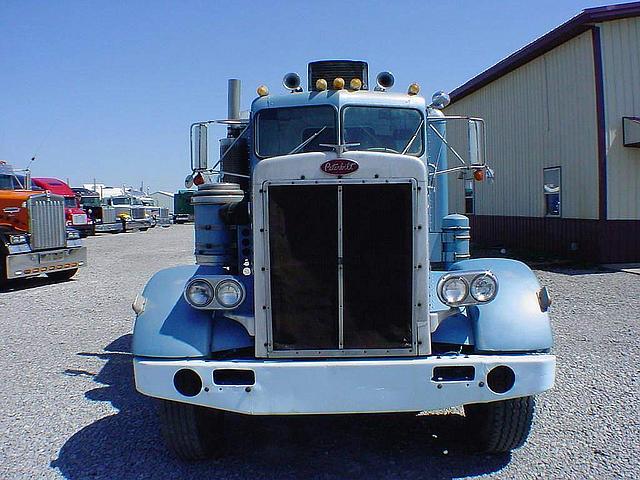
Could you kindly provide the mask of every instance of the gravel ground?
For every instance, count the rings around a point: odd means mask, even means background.
[[[169,458],[159,437],[154,401],[134,392],[130,355],[131,301],[155,270],[192,261],[193,226],[176,226],[139,233],[104,235],[88,239],[89,263],[72,281],[54,284],[36,278],[0,294],[0,432],[0,478],[136,479],[273,478],[419,478],[442,479],[484,476],[491,478],[640,478],[639,361],[640,275],[595,271],[536,271],[554,295],[553,318],[558,359],[557,388],[539,397],[536,423],[527,446],[511,455],[493,457],[470,454],[459,446],[463,421],[460,413],[416,416],[409,415],[251,418],[233,415],[228,421],[229,433],[224,459],[196,464],[184,464]]]

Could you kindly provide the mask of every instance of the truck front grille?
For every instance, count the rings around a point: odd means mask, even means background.
[[[137,220],[145,218],[145,214],[146,210],[144,207],[132,207],[131,211],[131,215],[133,219],[137,219]]]
[[[116,209],[110,206],[102,206],[102,222],[105,224],[115,223],[116,221]]]
[[[31,248],[34,250],[40,250],[58,248],[66,246],[66,229],[64,205],[64,198],[60,196],[43,194],[30,196],[27,202],[29,212],[31,239]]]
[[[413,218],[412,183],[397,184],[287,185],[269,186],[268,193],[269,243],[272,351],[314,351],[334,351],[339,355],[407,353],[413,352]]]

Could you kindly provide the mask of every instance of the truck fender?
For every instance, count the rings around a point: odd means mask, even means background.
[[[185,300],[183,294],[184,288],[189,279],[198,273],[205,274],[207,269],[194,265],[169,268],[159,271],[148,281],[142,293],[144,309],[135,319],[133,331],[132,353],[136,356],[176,358],[193,358],[209,356],[211,350],[212,324],[212,311],[194,309]]]
[[[462,260],[452,265],[451,271],[468,270],[490,270],[498,279],[498,292],[494,300],[488,303],[466,308],[473,332],[475,350],[479,352],[514,352],[547,351],[553,346],[552,331],[548,313],[542,310],[538,297],[541,287],[534,273],[523,262],[507,259],[480,259]]]

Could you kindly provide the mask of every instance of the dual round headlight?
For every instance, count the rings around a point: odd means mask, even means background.
[[[493,300],[497,292],[498,285],[495,276],[489,272],[478,273],[480,274],[467,275],[450,275],[444,278],[440,283],[438,290],[438,294],[442,302],[450,306],[454,306],[470,305],[478,303],[484,303]]]
[[[244,300],[244,289],[240,283],[232,279],[226,279],[219,282],[214,286],[208,281],[204,279],[195,279],[188,284],[185,290],[185,299],[193,306],[199,308],[203,308],[215,303],[210,308],[216,308],[229,309],[237,307]]]

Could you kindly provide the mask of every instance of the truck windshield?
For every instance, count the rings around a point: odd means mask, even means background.
[[[258,112],[256,122],[256,154],[263,158],[289,154],[307,152],[330,151],[332,147],[324,147],[319,144],[337,144],[337,117],[335,109],[328,105],[321,106],[295,107],[265,109]]]
[[[423,152],[424,123],[422,114],[419,110],[403,108],[349,106],[343,109],[343,133],[344,143],[360,144],[349,149],[399,153],[416,156],[420,156]]]
[[[101,201],[99,197],[89,196],[85,196],[81,197],[81,202],[83,206],[92,207],[97,207],[101,206]]]
[[[115,197],[111,199],[112,206],[113,205],[129,205],[130,203],[129,199],[127,198],[115,198]]]
[[[64,204],[65,208],[76,208],[77,206],[77,201],[75,197],[65,197],[64,200]]]
[[[24,187],[20,181],[15,175],[9,174],[0,174],[0,190],[14,190],[23,189]]]

